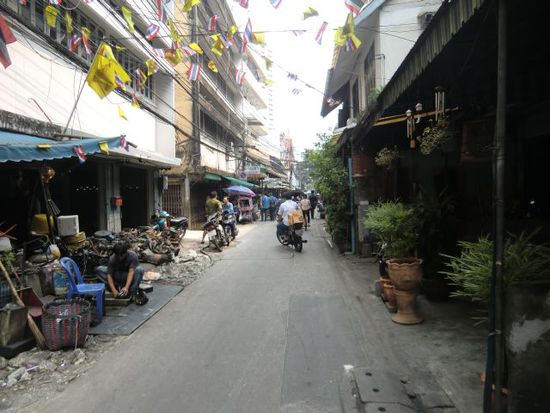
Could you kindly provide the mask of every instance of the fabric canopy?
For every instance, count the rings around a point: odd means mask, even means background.
[[[229,181],[235,185],[239,185],[244,186],[250,188],[255,188],[253,187],[257,186],[247,181],[231,177],[224,177],[225,179]]]
[[[205,172],[204,177],[207,180],[216,181],[220,181],[223,179],[218,175],[217,175],[209,173],[206,173]]]
[[[92,154],[100,152],[100,143],[106,143],[109,149],[114,149],[120,147],[120,137],[106,138],[77,139],[58,141],[29,135],[3,131],[0,131],[0,163],[7,162],[26,162],[58,159],[75,157],[77,156],[74,150],[75,146],[81,146],[84,154]]]

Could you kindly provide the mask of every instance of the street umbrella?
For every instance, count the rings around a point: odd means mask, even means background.
[[[246,187],[236,185],[238,186],[231,186],[227,188],[224,189],[227,193],[231,194],[235,194],[253,197],[254,196],[256,195],[253,191]]]

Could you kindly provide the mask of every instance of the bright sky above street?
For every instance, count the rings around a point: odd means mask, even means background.
[[[344,4],[344,0],[282,0],[280,7],[276,10],[268,0],[249,0],[248,10],[241,7],[237,1],[229,3],[240,29],[243,29],[249,16],[251,20],[253,31],[266,33],[267,48],[271,49],[273,64],[273,84],[275,108],[275,136],[270,141],[271,145],[279,146],[279,133],[286,132],[293,138],[297,158],[307,148],[311,148],[316,140],[316,133],[327,131],[335,126],[337,110],[323,119],[320,114],[326,77],[332,57],[334,45],[334,29],[344,24],[348,10]],[[320,46],[315,40],[315,36],[325,20],[328,24]],[[303,12],[309,7],[313,7],[320,15],[303,20]],[[298,80],[288,79],[288,72],[298,75]],[[297,37],[291,30],[307,30]]]

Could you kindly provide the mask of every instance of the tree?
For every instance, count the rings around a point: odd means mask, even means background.
[[[304,155],[304,162],[311,166],[311,176],[315,188],[322,197],[326,214],[327,228],[334,240],[339,245],[344,244],[347,240],[350,215],[348,202],[349,194],[349,187],[347,171],[341,160],[337,155],[337,148],[331,141],[332,136],[328,134],[325,133],[317,135],[319,140],[315,145],[315,149],[306,151]]]

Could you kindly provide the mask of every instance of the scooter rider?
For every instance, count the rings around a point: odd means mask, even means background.
[[[235,213],[233,205],[229,200],[228,196],[224,196],[222,206],[223,215],[228,214],[235,217]],[[229,224],[231,227],[231,234],[234,239],[235,237],[235,228],[236,222],[234,221]]]
[[[288,217],[289,214],[300,209],[297,203],[291,199],[291,196],[288,192],[283,195],[284,202],[280,206],[277,213],[277,219],[279,222],[277,226],[277,235],[287,235],[289,226]]]

